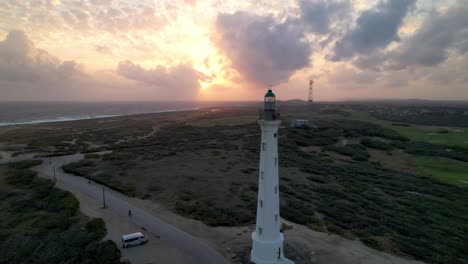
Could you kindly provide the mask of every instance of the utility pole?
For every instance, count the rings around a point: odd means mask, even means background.
[[[56,177],[56,167],[54,163],[53,168],[53,178],[54,182],[57,182]]]
[[[103,208],[106,208],[106,204],[105,193],[105,188],[103,185],[102,189],[103,203]]]

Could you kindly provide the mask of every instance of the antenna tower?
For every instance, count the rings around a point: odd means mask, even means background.
[[[313,102],[313,85],[314,81],[312,80],[310,80],[309,83],[309,88],[308,97],[308,101],[307,99],[308,104],[312,104]]]

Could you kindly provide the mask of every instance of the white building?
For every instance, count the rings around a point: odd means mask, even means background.
[[[290,260],[286,259],[283,254],[283,245],[284,237],[280,230],[279,197],[278,158],[278,129],[281,123],[277,118],[278,116],[275,111],[275,96],[270,89],[265,96],[263,117],[258,121],[261,127],[262,134],[261,139],[260,161],[259,174],[258,200],[257,207],[256,229],[252,234],[252,240],[253,242],[251,254],[251,261],[256,264],[295,264]]]
[[[307,120],[294,120],[291,122],[291,126],[294,127],[309,127],[309,121]]]

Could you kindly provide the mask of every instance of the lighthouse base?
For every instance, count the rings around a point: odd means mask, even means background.
[[[278,239],[274,240],[262,240],[257,237],[256,232],[252,233],[252,238],[253,242],[251,254],[251,262],[257,264],[294,264],[294,262],[284,257],[283,252],[283,245],[284,237],[281,232]]]

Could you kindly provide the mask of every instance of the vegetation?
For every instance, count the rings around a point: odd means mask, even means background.
[[[317,117],[314,121],[319,129],[305,129],[283,128],[280,132],[281,215],[285,218],[317,230],[332,232],[350,238],[359,238],[369,246],[392,253],[411,256],[432,263],[466,263],[465,239],[468,235],[468,229],[465,223],[468,219],[468,193],[463,189],[436,181],[429,177],[424,177],[387,169],[378,164],[366,162],[369,155],[366,147],[384,151],[396,148],[420,155],[442,155],[452,158],[464,159],[465,153],[460,150],[446,151],[443,146],[411,141],[396,132],[378,125],[355,120],[327,119]],[[142,181],[145,188],[136,185],[137,193],[147,194],[180,213],[214,226],[227,226],[253,223],[256,209],[258,146],[260,136],[257,123],[244,125],[200,127],[186,126],[176,126],[169,128],[170,132],[122,146],[111,154],[104,155],[99,162],[89,159],[70,165],[75,174],[89,175],[96,171],[122,184],[136,184]],[[329,150],[352,158],[349,162],[335,161],[327,155]],[[360,143],[339,144],[342,139]],[[317,151],[308,151],[306,147],[318,147]],[[423,149],[427,152],[418,152]]]
[[[392,150],[394,147],[390,144],[382,140],[375,140],[367,138],[361,140],[361,144],[367,147],[380,150]]]
[[[322,110],[320,110],[320,114],[329,115],[335,115],[346,116],[350,116],[351,114],[350,112],[338,109],[332,108],[326,108]]]
[[[437,144],[433,144],[421,142],[416,142],[412,141],[403,143],[399,142],[395,142],[394,145],[405,150],[405,152],[411,154],[429,156],[440,157],[444,157],[452,159],[461,161],[468,162],[468,152],[461,148],[456,148]]]
[[[467,131],[450,128],[421,128],[406,123],[410,120],[381,120],[369,114],[372,109],[367,106],[317,106],[312,114],[300,107],[289,107],[283,118],[285,123],[297,118],[313,120],[318,128],[300,129],[285,127],[279,131],[280,173],[281,214],[284,218],[320,231],[335,233],[351,239],[357,238],[373,248],[422,260],[429,263],[467,263],[466,242],[468,235],[468,194],[465,187],[468,153],[464,142],[468,140]],[[250,111],[209,112],[183,123],[166,123],[158,135],[115,144],[110,142],[107,147],[112,153],[98,156],[86,155],[84,160],[64,166],[65,171],[92,179],[127,194],[157,200],[177,212],[214,226],[242,225],[255,222],[260,132],[257,124],[252,122],[256,113],[255,109]],[[379,155],[387,159],[407,158],[421,172],[397,171],[393,166],[375,161]],[[117,122],[113,126],[121,126],[129,134],[137,133],[124,124]],[[93,230],[99,223],[89,224],[86,230]],[[148,127],[149,121],[140,121],[141,127]],[[436,141],[443,138],[447,141]]]
[[[90,220],[78,212],[78,201],[68,192],[55,189],[50,181],[36,177],[36,173],[27,168],[40,164],[41,160],[29,160],[0,166],[0,249],[0,263],[120,263],[120,252],[112,241],[100,242],[106,233],[105,225],[101,219]]]
[[[468,107],[455,107],[433,106],[404,106],[398,107],[393,105],[393,106],[383,109],[371,109],[370,113],[377,118],[394,122],[416,124],[422,125],[441,126],[464,127],[468,127]]]
[[[428,157],[416,156],[412,158],[411,162],[416,166],[424,173],[432,176],[444,182],[457,186],[468,188],[468,163],[449,159],[441,157]]]
[[[95,170],[95,166],[100,162],[96,160],[95,156],[92,156],[90,159],[88,155],[88,158],[77,162],[67,164],[62,167],[65,172],[73,174],[78,176],[82,176],[101,184],[105,185],[112,189],[123,193],[131,197],[136,196],[136,191],[134,187],[130,185],[121,183],[113,178],[111,173],[103,173]]]
[[[439,130],[433,130],[424,129],[413,127],[393,127],[394,130],[407,137],[415,141],[419,141],[433,144],[437,144],[446,145],[452,147],[464,148],[465,151],[468,150],[468,129],[452,129],[444,133],[439,133]]]
[[[428,122],[420,123],[416,122],[413,124],[422,124],[428,126],[416,126],[405,123],[392,123],[383,119],[377,119],[378,116],[370,110],[373,115],[369,114],[369,107],[362,109],[354,107],[361,111],[352,111],[352,118],[380,125],[385,127],[390,128],[405,137],[414,141],[417,141],[434,144],[439,144],[447,146],[461,148],[468,151],[468,129],[457,127],[437,127],[436,124],[442,124],[447,121],[444,120],[444,116],[438,116],[438,122],[432,124]],[[461,122],[467,122],[468,119],[468,115],[464,115],[464,120]],[[450,124],[453,125],[462,126],[460,124],[452,123]],[[393,107],[386,107],[391,110]],[[404,116],[403,112],[398,114],[400,114]]]
[[[348,156],[357,161],[365,161],[370,157],[365,146],[358,144],[346,144],[348,145],[340,146],[327,146],[322,148],[322,151],[333,151],[338,153],[342,155]]]

